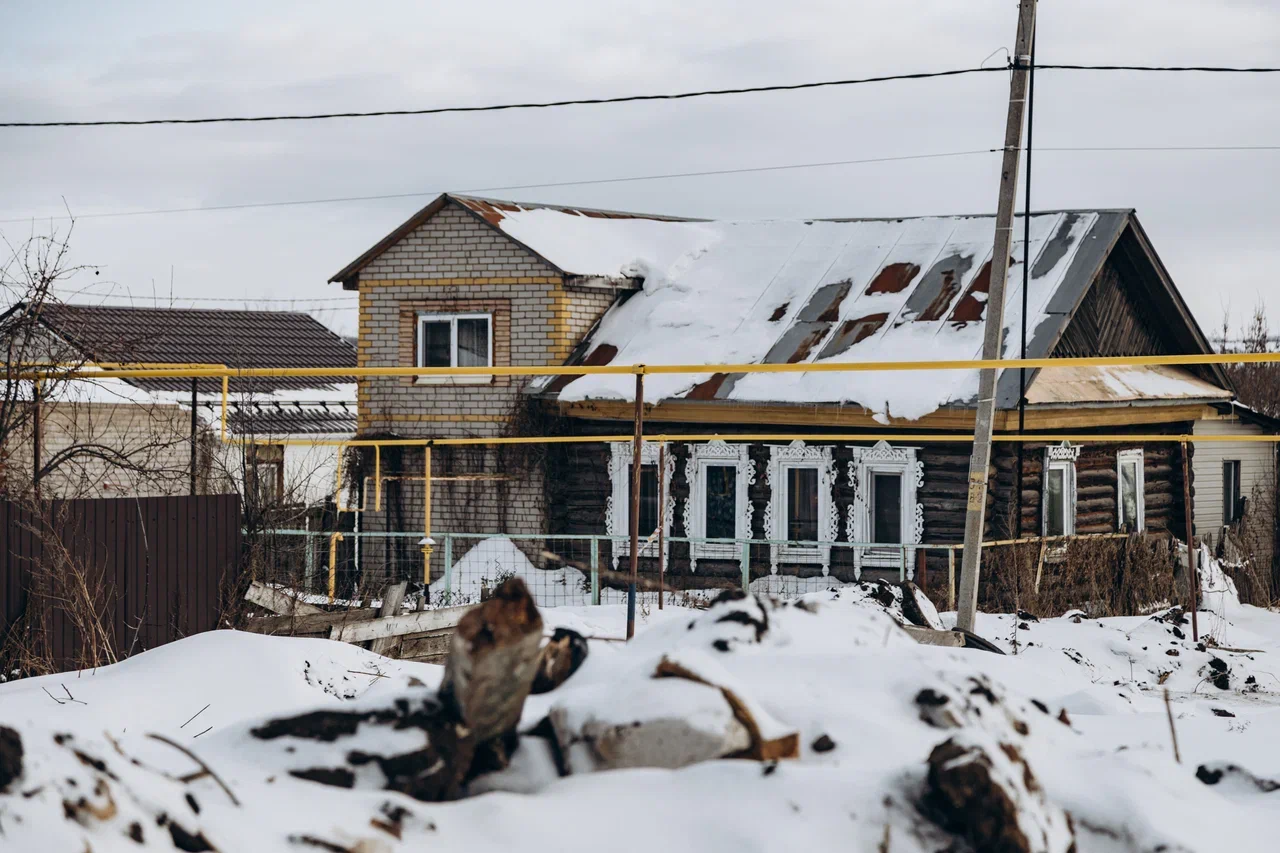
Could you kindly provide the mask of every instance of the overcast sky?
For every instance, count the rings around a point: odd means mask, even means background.
[[[79,278],[80,302],[193,298],[290,298],[342,333],[355,333],[354,302],[316,302],[348,295],[326,280],[441,190],[463,190],[641,175],[989,149],[1001,145],[1008,77],[1000,74],[686,101],[479,114],[245,125],[0,130],[0,220],[0,231],[11,244],[57,225],[65,202],[77,216],[72,260],[101,267],[101,275]],[[0,31],[0,114],[7,120],[139,118],[416,108],[772,84],[973,66],[1013,42],[1017,4],[1011,0],[790,0],[694,0],[498,2],[223,2],[5,0]],[[1261,299],[1280,327],[1280,152],[1042,152],[1033,156],[1033,208],[1134,207],[1205,330],[1216,330],[1228,310],[1235,328]],[[998,154],[570,187],[486,191],[498,197],[708,217],[743,218],[842,217],[990,212],[995,208]],[[1046,71],[1036,77],[1034,146],[1280,145],[1280,75],[1171,75]],[[1041,0],[1037,59],[1041,62],[1280,65],[1280,2],[1257,0]],[[240,210],[97,218],[102,213],[417,192],[420,198]]]

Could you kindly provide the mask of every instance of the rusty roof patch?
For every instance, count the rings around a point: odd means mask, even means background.
[[[728,377],[727,373],[717,373],[712,375],[710,379],[696,385],[685,395],[688,400],[710,400],[715,399],[717,393]]]
[[[769,322],[776,322],[782,320],[790,306],[790,302],[789,301],[782,304],[776,308],[769,318]]]
[[[888,313],[881,312],[845,321],[827,343],[818,356],[821,359],[834,357],[846,351],[852,346],[873,335],[883,327],[888,318]]]
[[[593,349],[581,363],[584,366],[602,366],[611,363],[618,353],[618,349],[615,345],[604,343]],[[580,376],[570,375],[561,375],[556,377],[548,386],[547,390],[551,392],[558,392]]]
[[[929,321],[942,319],[960,288],[960,282],[973,264],[973,256],[954,252],[938,260],[921,279],[908,298],[898,324],[911,320]]]
[[[988,260],[973,280],[949,317],[950,322],[961,328],[970,322],[980,322],[983,318],[987,300],[978,298],[975,294],[981,293],[985,294],[989,293],[990,287],[991,261]]]
[[[846,279],[819,287],[800,311],[792,324],[774,344],[764,358],[764,363],[795,363],[806,360],[812,351],[827,335],[838,317],[840,305],[851,290],[852,282]]]
[[[864,292],[868,295],[880,293],[899,293],[905,289],[920,271],[919,265],[908,262],[895,262],[887,265],[878,272]]]

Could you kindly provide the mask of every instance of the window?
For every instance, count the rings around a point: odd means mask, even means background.
[[[284,446],[277,444],[257,444],[249,446],[247,480],[248,491],[253,495],[259,507],[277,505],[283,500],[284,488]]]
[[[1118,481],[1118,496],[1117,505],[1119,530],[1139,531],[1145,528],[1144,461],[1143,450],[1139,448],[1120,451],[1117,455]]]
[[[831,447],[806,447],[803,441],[794,441],[791,445],[770,447],[770,460],[766,479],[770,489],[770,501],[766,509],[765,528],[771,539],[787,540],[787,544],[771,546],[771,570],[776,573],[778,562],[821,564],[824,574],[829,572],[831,546],[822,543],[834,542],[838,528],[838,517],[833,500],[835,469]]]
[[[854,547],[855,571],[859,575],[863,566],[894,568],[905,566],[908,579],[914,577],[915,549],[910,547],[870,547],[875,544],[911,546],[920,543],[923,532],[923,509],[916,499],[918,489],[923,483],[923,464],[917,460],[915,447],[894,447],[882,440],[872,447],[850,447],[853,459],[848,463],[848,477],[854,493],[854,500],[847,509],[846,532],[849,541],[869,547]]]
[[[1081,449],[1065,442],[1061,445],[1046,447],[1042,491],[1042,535],[1049,537],[1075,535],[1076,474],[1075,463]]]
[[[1223,460],[1223,525],[1227,526],[1236,522],[1243,516],[1244,508],[1240,479],[1241,471],[1241,464],[1239,460]]]
[[[671,478],[674,472],[674,458],[669,448],[660,454],[660,444],[644,442],[641,455],[639,534],[641,545],[640,556],[657,557],[657,542],[644,543],[658,529],[660,515],[662,515],[663,537],[669,536],[674,505],[670,495]],[[630,555],[630,515],[632,502],[634,450],[631,442],[613,442],[611,452],[609,468],[611,487],[606,507],[606,534],[612,537],[612,558],[614,569],[618,567],[620,557]],[[659,491],[658,464],[660,455],[664,457],[661,495]],[[668,560],[670,548],[664,550],[664,561]],[[665,506],[665,514],[659,512]]]
[[[490,314],[418,314],[417,367],[483,367],[492,365],[492,320]],[[462,376],[420,377],[418,382],[428,384],[472,384],[489,382],[492,378],[487,375]]]
[[[718,440],[708,442],[688,445],[689,454],[685,467],[685,474],[690,490],[684,509],[684,526],[690,541],[691,570],[695,571],[699,559],[741,560],[741,543],[695,541],[705,539],[750,539],[753,508],[748,495],[748,487],[755,482],[755,462],[749,458],[749,446],[744,444],[731,445]]]

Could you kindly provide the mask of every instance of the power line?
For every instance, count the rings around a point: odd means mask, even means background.
[[[933,79],[971,74],[1004,71],[1003,66],[969,68],[800,83],[703,90],[676,93],[620,96],[538,102],[396,110],[338,112],[332,113],[127,120],[53,121],[43,122],[0,122],[0,127],[85,127],[175,125],[323,120],[327,119],[433,115],[453,113],[486,112],[668,100],[681,100],[694,98],[823,88],[905,80]]]
[[[947,158],[997,153],[1000,149],[975,149],[963,151],[752,167],[552,182],[470,188],[451,191],[462,193],[478,193],[636,182],[656,180],[757,173],[864,164]],[[24,223],[44,219],[92,219],[207,212],[390,200],[438,195],[447,190],[426,190],[415,192],[227,204],[222,205],[92,213],[78,215],[34,216],[0,219],[0,224]],[[1216,152],[1280,151],[1280,145],[1197,145],[1193,146],[1037,146],[1037,152],[1089,153],[1094,152]]]
[[[1010,66],[979,67],[789,84],[698,90],[685,92],[482,105],[413,109],[335,112],[328,113],[206,117],[198,118],[124,119],[9,122],[0,122],[0,127],[22,128],[189,125],[227,123],[252,123],[405,116],[413,116],[553,108],[573,106],[680,100],[707,97],[815,89],[895,81],[934,79],[971,74],[1006,71]],[[1237,73],[1267,74],[1280,72],[1280,67],[1111,65],[1048,64],[1037,66],[1043,70],[1094,71]]]
[[[471,188],[454,191],[461,193],[476,193],[647,181],[656,180],[779,171],[861,164],[919,160],[967,156],[992,153],[999,149],[975,149],[975,150],[779,165],[594,179]],[[443,189],[403,193],[246,203],[199,207],[174,208],[82,214],[72,217],[61,215],[54,217],[26,217],[0,220],[0,224],[29,222],[35,219],[69,219],[114,218],[163,214],[218,211],[400,199],[439,195]]]

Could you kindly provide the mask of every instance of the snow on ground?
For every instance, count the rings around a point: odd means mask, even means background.
[[[248,733],[270,718],[321,708],[369,708],[428,694],[440,677],[439,667],[391,661],[349,645],[221,631],[192,637],[110,667],[0,685],[0,724],[18,731],[25,753],[22,773],[0,796],[0,846],[12,849],[172,850],[197,833],[216,850],[760,850],[782,849],[932,851],[947,848],[956,838],[921,812],[931,753],[948,740],[959,753],[939,766],[955,768],[982,751],[1015,800],[1018,826],[1037,842],[1031,849],[1067,850],[1071,832],[1080,853],[1139,850],[1246,851],[1272,849],[1280,821],[1280,790],[1264,790],[1280,777],[1280,649],[1280,614],[1241,605],[1225,585],[1200,625],[1213,640],[1200,650],[1176,612],[1122,618],[980,616],[978,631],[1011,654],[917,645],[898,629],[902,600],[887,601],[883,590],[855,587],[809,593],[789,605],[746,599],[705,609],[641,607],[633,643],[592,640],[587,662],[562,687],[527,701],[523,729],[550,715],[575,732],[623,731],[664,718],[687,720],[705,737],[738,737],[715,688],[651,675],[664,659],[739,695],[768,731],[799,733],[800,758],[775,764],[743,760],[707,761],[672,770],[648,767],[581,773],[595,762],[578,744],[573,775],[558,779],[537,741],[526,738],[511,769],[474,785],[491,792],[453,803],[424,803],[378,789],[374,773],[347,789],[291,778],[279,765],[293,748],[288,741],[257,742]],[[595,638],[621,638],[625,631],[625,605],[545,608],[545,631],[563,625]],[[190,757],[147,736],[157,733],[190,750],[217,774],[183,783],[170,779],[197,770]],[[1170,691],[1181,763],[1174,760],[1162,690]],[[0,732],[0,783],[4,780],[4,736]]]

